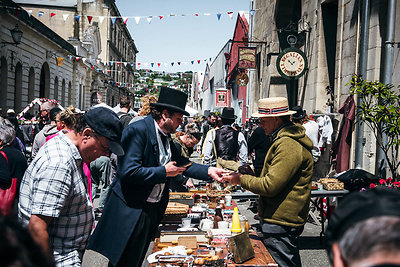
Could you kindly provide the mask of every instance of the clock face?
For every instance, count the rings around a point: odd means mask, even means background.
[[[282,76],[286,78],[298,78],[303,75],[306,69],[307,65],[307,60],[305,57],[304,53],[302,53],[299,49],[298,51],[288,50],[289,51],[284,51],[278,58],[277,67]]]

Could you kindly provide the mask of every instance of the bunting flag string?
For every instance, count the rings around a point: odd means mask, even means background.
[[[119,19],[126,25],[129,18],[134,19],[136,24],[139,24],[142,18],[145,18],[150,25],[153,18],[156,17],[163,21],[168,17],[170,18],[177,17],[187,17],[192,16],[196,17],[216,15],[217,20],[220,21],[222,18],[222,14],[228,15],[230,19],[233,19],[234,13],[233,11],[228,11],[226,12],[220,12],[212,13],[208,12],[204,13],[199,13],[197,12],[189,14],[181,14],[179,15],[172,13],[168,15],[161,15],[153,16],[155,15],[145,16],[100,16],[93,14],[85,14],[90,24],[95,17],[101,25],[103,23],[105,18],[111,19],[112,24],[115,24],[116,20]],[[45,13],[49,14],[50,19],[56,19],[60,12],[63,20],[66,21],[68,17],[71,13],[64,13],[61,11],[49,10],[45,11],[41,10],[36,14],[39,18],[46,14]],[[13,7],[1,5],[5,9],[13,9],[19,12],[22,10],[26,11],[29,16],[34,15],[33,10],[21,8],[22,7]],[[249,14],[254,16],[256,9],[253,9],[249,11],[238,11],[238,15],[242,16],[245,14]],[[81,15],[74,15],[76,21],[79,22]]]
[[[195,61],[196,60],[188,61],[176,61],[167,63],[165,62],[139,62],[115,61],[104,61],[104,62],[100,59],[95,59],[89,58],[70,55],[68,55],[68,58],[71,62],[72,60],[79,61],[81,60],[84,64],[88,62],[93,65],[96,64],[97,66],[101,66],[101,64],[105,66],[113,67],[120,69],[121,65],[121,64],[125,67],[130,66],[133,68],[136,64],[136,68],[145,68],[150,65],[153,68],[156,64],[156,67],[160,67],[163,66],[167,67],[169,64],[173,67],[174,66],[189,65],[189,61],[193,66],[196,61],[199,65],[202,61],[211,63],[211,62],[213,58],[208,58],[201,60],[199,59]]]

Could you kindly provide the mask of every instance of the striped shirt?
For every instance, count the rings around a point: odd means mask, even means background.
[[[31,214],[48,216],[53,218],[48,227],[51,248],[53,251],[57,266],[80,266],[83,253],[94,222],[93,207],[88,194],[87,185],[87,178],[84,176],[82,168],[82,159],[77,148],[68,137],[61,133],[47,142],[46,142],[27,169],[21,183],[19,204],[18,207],[18,215],[24,225],[28,225]]]

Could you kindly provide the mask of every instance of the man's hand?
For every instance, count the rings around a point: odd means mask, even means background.
[[[174,161],[172,161],[168,163],[165,166],[167,177],[174,177],[178,175],[178,174],[182,174],[186,169],[187,168],[181,167],[176,166],[176,162]]]
[[[208,170],[208,175],[214,179],[215,180],[219,182],[223,182],[225,181],[224,179],[225,175],[229,174],[230,172],[223,169],[218,168],[214,167],[209,167]]]
[[[194,188],[194,184],[192,183],[191,179],[188,179],[186,183],[186,186],[189,188]]]
[[[233,185],[237,185],[240,184],[241,179],[243,175],[241,173],[235,172],[233,173],[229,174],[231,175],[224,176],[224,180],[228,182]]]

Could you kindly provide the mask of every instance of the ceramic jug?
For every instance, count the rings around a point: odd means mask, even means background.
[[[202,219],[199,226],[202,231],[206,231],[212,229],[213,227],[214,222],[210,219]]]

